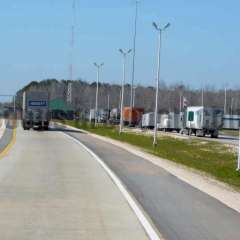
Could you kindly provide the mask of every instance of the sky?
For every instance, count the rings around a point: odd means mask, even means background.
[[[96,80],[96,69],[92,62],[104,63],[100,77],[100,81],[112,83],[120,83],[122,78],[122,58],[118,50],[119,48],[128,49],[133,47],[133,39],[135,4],[135,0],[77,0],[75,17],[73,17],[72,0],[13,0],[9,1],[1,1],[0,16],[1,41],[0,48],[0,77],[1,89],[0,94],[13,94],[19,89],[33,80],[40,80],[49,78],[70,79],[69,66],[71,59],[71,26],[74,22],[76,27],[75,38],[75,45],[73,53],[73,78],[86,80],[91,82]],[[136,84],[149,85],[155,85],[157,62],[157,33],[152,26],[153,20],[163,26],[170,21],[171,27],[163,33],[161,61],[161,81],[168,85],[180,83],[196,88],[211,86],[217,88],[227,87],[240,88],[240,68],[239,64],[240,52],[240,17],[239,13],[240,2],[236,0],[227,1],[223,0],[204,0],[200,1],[184,0],[140,0],[139,11],[136,52]],[[129,56],[127,62],[127,81],[131,82],[132,56]]]

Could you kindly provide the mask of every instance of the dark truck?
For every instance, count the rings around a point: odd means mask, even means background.
[[[49,109],[49,96],[48,92],[38,91],[27,91],[23,93],[23,105],[22,110],[23,108],[22,117],[22,125],[24,130],[29,130],[30,128],[37,129],[41,129],[48,130],[50,118]]]

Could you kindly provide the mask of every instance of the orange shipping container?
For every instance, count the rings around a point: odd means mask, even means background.
[[[139,123],[141,121],[142,117],[142,116],[144,113],[144,109],[142,108],[136,108],[124,107],[123,112],[123,121],[125,124],[129,124],[130,123],[134,124],[134,125]]]

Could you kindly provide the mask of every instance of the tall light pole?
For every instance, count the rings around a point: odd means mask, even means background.
[[[139,1],[136,1],[135,17],[134,28],[133,46],[133,54],[132,71],[132,79],[131,88],[131,92],[130,107],[133,108],[135,103],[135,99],[134,101],[135,95],[134,83],[135,79],[135,64],[136,48],[136,44],[137,32],[137,28],[138,12],[138,7]]]
[[[98,99],[99,85],[99,81],[100,69],[104,64],[105,63],[97,64],[95,61],[94,65],[97,69],[97,80],[96,93],[96,97],[95,112],[95,126],[97,125],[98,109]]]
[[[233,115],[233,110],[234,102],[234,98],[232,96],[231,101],[231,115]]]
[[[238,158],[237,171],[239,171],[240,173],[240,126],[239,128],[239,137],[238,142],[239,140],[238,147]]]
[[[123,76],[122,83],[121,98],[120,117],[120,122],[119,131],[120,135],[122,133],[123,123],[123,111],[124,95],[124,86],[126,78],[126,58],[128,54],[131,54],[129,53],[133,50],[129,49],[128,51],[124,51],[121,49],[119,49],[119,50],[123,57]]]
[[[238,155],[238,160],[237,169],[235,170],[240,171],[240,127],[239,129],[239,142]]]
[[[204,106],[204,88],[202,86],[201,97],[202,106]]]
[[[13,112],[16,113],[16,95],[13,95]]]
[[[224,105],[224,115],[228,114],[227,113],[227,89],[225,86],[225,92]]]
[[[181,115],[182,109],[182,93],[180,93],[179,100],[180,101],[179,104],[179,112]]]
[[[107,101],[108,111],[110,111],[110,94],[108,93],[107,97]]]
[[[136,97],[136,88],[138,87],[134,86],[133,89],[133,107],[135,107],[135,105],[136,99],[135,101]]]
[[[158,55],[157,64],[157,71],[156,88],[155,112],[154,127],[154,136],[153,145],[157,145],[157,130],[158,112],[158,101],[159,89],[160,75],[161,57],[162,38],[162,34],[169,26],[170,28],[170,23],[166,24],[163,28],[159,27],[154,21],[153,24],[153,25],[156,30],[157,30],[158,34],[158,38],[159,43],[157,55]]]

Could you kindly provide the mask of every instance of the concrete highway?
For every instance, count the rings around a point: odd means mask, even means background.
[[[20,126],[17,130],[17,141],[6,155],[0,160],[0,197],[1,201],[0,208],[0,239],[7,240],[77,240],[81,239],[86,240],[124,239],[145,240],[148,238],[142,226],[119,190],[96,160],[81,146],[58,131],[50,131],[46,132],[36,131],[23,131]],[[9,139],[11,128],[8,128],[1,142],[6,143]]]
[[[78,131],[70,130],[54,126],[49,132],[35,131],[23,131],[20,126],[17,130],[17,141],[7,154],[0,162],[0,197],[1,201],[0,210],[0,233],[1,239],[20,240],[71,239],[148,239],[144,230],[134,213],[117,187],[96,160],[81,146],[67,136],[71,136],[84,144],[100,157],[119,178],[146,213],[165,240],[239,240],[240,232],[239,228],[240,214],[204,193],[194,188],[160,168],[145,160],[115,146]],[[7,141],[8,136],[6,131],[5,140],[0,141]],[[13,130],[9,128],[9,133]]]
[[[65,133],[70,135],[82,142],[91,149],[104,160],[107,165],[113,170],[145,210],[165,239],[170,240],[224,240],[228,239],[235,240],[240,240],[240,214],[224,205],[215,199],[183,182],[174,176],[144,159],[136,156],[122,149],[94,138],[86,134],[78,132],[72,132],[67,130]]]

